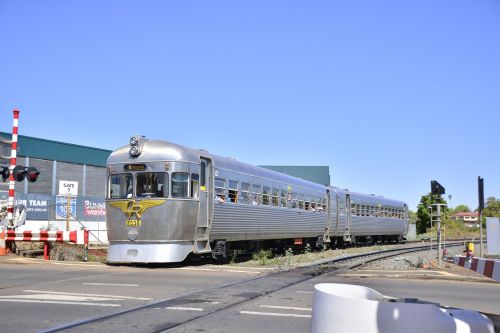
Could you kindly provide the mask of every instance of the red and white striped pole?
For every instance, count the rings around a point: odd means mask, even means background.
[[[14,118],[13,122],[13,126],[11,148],[10,170],[10,174],[9,181],[10,179],[9,187],[8,210],[7,208],[8,215],[7,215],[9,223],[9,227],[12,228],[13,226],[14,201],[15,189],[15,182],[14,175],[13,171],[16,165],[17,153],[18,129],[18,123],[20,110],[14,108],[13,113]]]

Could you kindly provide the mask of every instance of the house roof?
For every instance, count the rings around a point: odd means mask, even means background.
[[[479,213],[477,212],[458,212],[454,214],[453,213],[452,217],[463,217],[467,216],[472,217],[478,217],[479,215]]]

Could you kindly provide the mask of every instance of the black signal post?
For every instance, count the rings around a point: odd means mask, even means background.
[[[478,210],[479,214],[480,234],[480,239],[479,256],[482,257],[483,247],[483,240],[482,215],[482,211],[484,208],[484,180],[482,177],[478,176]]]
[[[442,259],[441,244],[441,206],[444,206],[444,204],[441,204],[439,199],[439,203],[431,205],[436,206],[437,210],[436,218],[437,228],[437,240],[438,244],[437,251],[438,262],[438,266],[441,266]],[[441,195],[445,195],[445,188],[438,182],[432,179],[431,184],[431,195],[435,196],[436,198],[441,199]],[[432,217],[432,213],[431,211],[431,215]]]

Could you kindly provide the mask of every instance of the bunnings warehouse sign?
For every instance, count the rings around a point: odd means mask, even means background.
[[[55,196],[43,194],[29,194],[15,194],[15,206],[22,205],[25,207],[27,215],[26,216],[27,220],[53,220],[66,218],[67,200],[67,196]],[[80,196],[70,201],[70,208],[71,216],[75,216],[78,221],[104,221],[106,212],[105,206],[105,202],[103,198],[89,197],[82,197]]]

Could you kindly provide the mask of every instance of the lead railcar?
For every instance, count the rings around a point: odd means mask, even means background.
[[[328,243],[332,239],[346,242],[373,237],[392,239],[402,238],[406,230],[407,209],[405,203],[373,196],[367,196],[324,186],[213,154],[164,141],[147,139],[141,136],[135,136],[130,139],[130,144],[113,152],[107,160],[108,181],[107,188],[107,228],[110,245],[108,252],[108,263],[121,263],[181,262],[190,254],[211,254],[215,257],[226,257],[229,243],[234,247],[244,247],[266,241],[279,241],[283,242],[317,238],[317,245]]]

